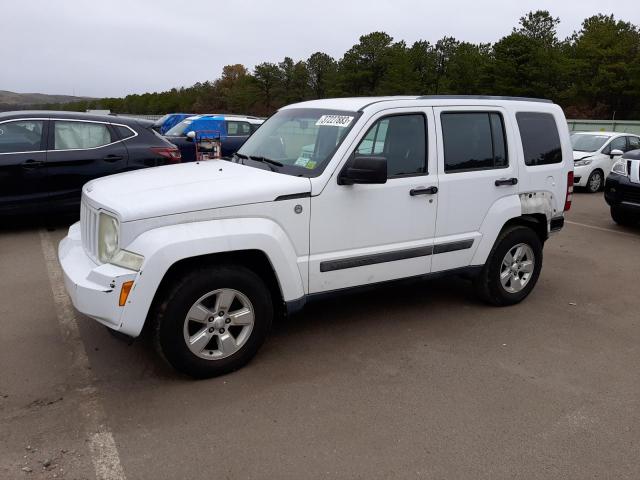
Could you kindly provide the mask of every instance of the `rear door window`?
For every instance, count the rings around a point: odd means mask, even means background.
[[[0,153],[16,153],[42,150],[42,133],[44,124],[44,120],[19,120],[0,124]]]
[[[526,166],[536,166],[559,163],[562,163],[562,150],[558,131],[555,119],[552,114],[539,112],[518,112],[516,116],[521,138]]]
[[[58,121],[56,120],[54,124],[54,150],[69,150],[88,149],[95,148],[109,144],[115,141],[107,124],[79,121]]]
[[[444,169],[446,173],[450,173],[474,170],[504,168],[508,166],[507,150],[502,115],[496,112],[446,112],[441,114],[441,121],[444,149]]]
[[[632,136],[628,136],[630,137],[627,137],[628,141],[628,151],[639,149],[640,149],[640,138]]]

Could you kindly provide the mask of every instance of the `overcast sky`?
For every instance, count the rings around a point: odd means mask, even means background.
[[[409,44],[420,38],[433,42],[445,35],[472,42],[492,42],[509,33],[522,15],[531,10],[546,9],[561,19],[560,36],[566,37],[579,28],[583,19],[597,13],[612,13],[618,18],[640,25],[640,8],[638,0],[445,0],[436,2],[415,0],[246,0],[239,1],[196,0],[0,0],[0,90],[93,96],[114,96],[164,90],[218,77],[225,64],[241,63],[250,68],[263,61],[277,62],[286,56],[303,60],[316,51],[323,51],[337,58],[358,41],[360,35],[380,29]]]

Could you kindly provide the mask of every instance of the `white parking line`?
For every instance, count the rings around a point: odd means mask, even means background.
[[[62,272],[58,263],[56,251],[50,235],[46,230],[40,230],[40,239],[54,301],[56,314],[63,339],[72,356],[72,365],[74,377],[80,379],[85,388],[78,390],[82,397],[81,408],[89,436],[89,447],[97,480],[125,480],[125,476],[113,435],[106,424],[106,414],[95,389],[92,385],[93,381],[88,357],[81,339],[73,307],[64,287]]]
[[[582,223],[565,220],[565,223],[592,229],[602,231],[628,236],[638,239],[640,239],[638,236],[630,233],[602,227],[599,227]]]

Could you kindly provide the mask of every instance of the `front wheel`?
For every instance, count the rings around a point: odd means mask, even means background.
[[[623,210],[618,207],[611,207],[610,211],[612,219],[618,224],[622,226],[631,226],[640,221],[640,216],[634,218],[634,217],[627,212]]]
[[[543,253],[541,240],[532,229],[522,226],[516,226],[505,229],[498,238],[480,274],[475,280],[475,287],[481,299],[493,305],[500,306],[512,305],[520,302],[532,291],[539,277],[542,266]]]
[[[262,280],[252,271],[239,265],[202,268],[189,273],[175,283],[166,293],[156,312],[155,344],[162,356],[177,370],[196,378],[207,378],[229,373],[245,365],[257,352],[269,332],[273,316],[273,307],[269,291]]]
[[[600,191],[604,183],[604,176],[602,171],[598,170],[594,170],[590,175],[587,182],[587,191],[590,193],[596,193]]]

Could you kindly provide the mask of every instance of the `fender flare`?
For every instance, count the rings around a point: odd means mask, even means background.
[[[546,218],[545,232],[548,233],[550,220],[557,216],[553,205],[553,193],[546,191],[531,191],[500,198],[494,203],[484,219],[481,228],[483,235],[479,245],[474,254],[471,265],[483,265],[486,261],[490,252],[505,224],[512,219],[528,215],[541,214]],[[491,232],[488,236],[487,232]]]
[[[504,225],[510,220],[518,217],[522,215],[522,206],[518,195],[510,195],[501,198],[494,202],[484,219],[481,226],[482,237],[471,261],[471,265],[484,265],[495,242]]]
[[[249,250],[261,251],[269,260],[277,278],[284,301],[295,300],[305,295],[304,283],[298,267],[298,256],[292,243],[284,231],[276,222],[263,218],[232,218],[180,224],[161,227],[144,232],[128,245],[125,249],[144,256],[144,261],[128,300],[121,319],[121,331],[134,337],[140,334],[158,287],[172,265],[182,260],[211,254]]]

